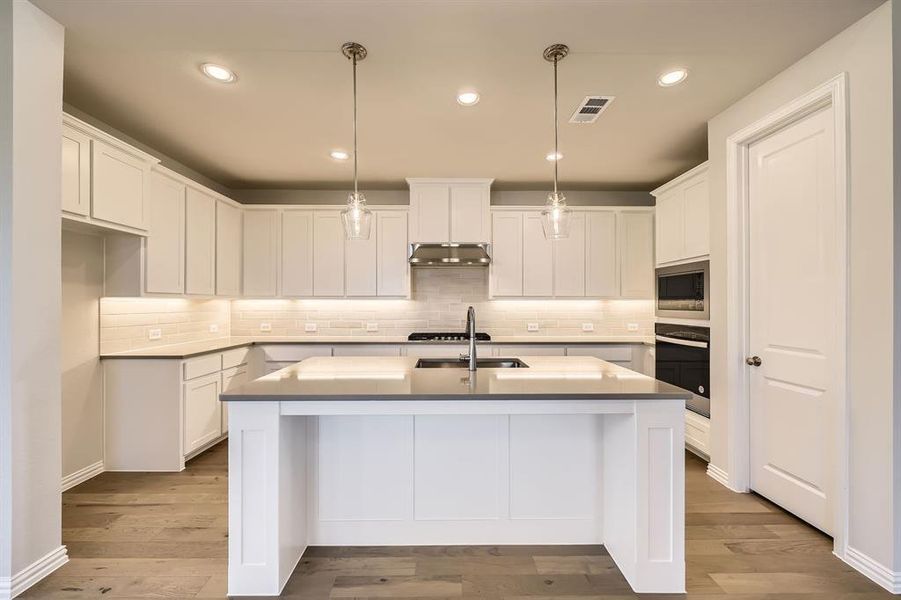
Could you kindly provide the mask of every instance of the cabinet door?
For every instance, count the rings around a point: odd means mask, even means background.
[[[579,297],[585,295],[585,249],[586,214],[582,212],[574,212],[571,217],[570,233],[567,237],[555,241],[554,262],[554,295],[558,297]]]
[[[96,219],[141,230],[145,230],[149,211],[149,185],[150,165],[143,160],[103,142],[95,140],[91,143],[92,151],[92,167],[91,216]]]
[[[215,294],[215,281],[216,259],[215,254],[216,216],[216,199],[196,189],[188,187],[186,193],[185,226],[185,255],[186,259],[185,282],[185,294],[210,295]]]
[[[245,366],[226,370],[221,373],[221,392],[226,392],[232,389],[238,388],[249,380],[248,372]],[[221,423],[221,434],[228,433],[228,403],[220,401]]]
[[[399,211],[386,211],[376,213],[378,230],[377,241],[377,292],[379,296],[409,296],[409,280],[408,245],[407,241],[408,229],[407,213]]]
[[[282,247],[280,263],[281,267],[282,295],[287,296],[308,297],[313,295],[313,211],[285,210],[282,215]]]
[[[682,257],[684,242],[683,222],[684,212],[683,192],[681,188],[677,188],[658,198],[656,205],[656,263],[661,264],[678,260]]]
[[[219,397],[221,384],[220,372],[188,381],[184,385],[184,451],[186,455],[216,439],[221,435],[221,414]]]
[[[149,293],[165,293],[180,294],[184,293],[185,239],[185,185],[160,173],[152,172],[151,179],[150,213],[148,235],[145,241],[146,246],[145,261],[145,290]]]
[[[83,216],[90,215],[90,179],[91,141],[88,136],[64,125],[62,141],[62,182],[61,207],[63,211]]]
[[[373,222],[369,240],[344,240],[345,261],[346,296],[377,296],[377,242],[379,235],[378,214],[373,214]]]
[[[593,212],[587,213],[585,250],[586,254],[586,295],[592,297],[616,297],[619,293],[618,255],[617,248],[618,239],[616,212]]]
[[[316,211],[314,215],[313,238],[314,242],[313,247],[314,266],[313,271],[313,296],[343,296],[345,292],[344,269],[344,244],[345,240],[342,222],[338,211]]]
[[[523,283],[523,296],[552,296],[554,280],[553,267],[553,243],[545,237],[542,227],[540,213],[526,213],[523,218]]]
[[[621,296],[625,298],[654,298],[655,294],[654,283],[654,218],[650,212],[631,212],[625,211],[620,214],[620,248]]]
[[[243,258],[243,296],[256,297],[276,296],[277,292],[278,248],[278,220],[279,214],[277,210],[244,210]]]
[[[484,185],[462,184],[450,186],[450,241],[457,243],[484,243],[489,241],[490,237],[489,205],[490,201],[489,188]]]
[[[709,254],[709,202],[707,178],[704,174],[686,184],[684,190],[684,214],[683,218],[684,226],[684,245],[682,258],[686,259],[704,256]]]
[[[490,266],[493,285],[492,290],[492,296],[510,296],[514,297],[523,295],[523,214],[519,212],[498,211],[492,214],[492,231],[491,262]]]
[[[241,292],[241,263],[242,241],[242,209],[219,199],[216,204],[216,244],[215,248],[216,266],[216,294],[223,296],[239,296]]]
[[[411,243],[441,243],[450,241],[450,193],[449,186],[444,184],[418,184],[411,187],[411,215],[413,222],[411,229]]]

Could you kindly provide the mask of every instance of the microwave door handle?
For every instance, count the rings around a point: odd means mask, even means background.
[[[684,346],[700,348],[708,348],[708,343],[706,342],[697,341],[680,339],[661,335],[656,335],[655,338],[657,341]]]

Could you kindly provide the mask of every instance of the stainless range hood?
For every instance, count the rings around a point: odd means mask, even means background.
[[[410,245],[410,265],[414,267],[456,267],[463,266],[486,267],[490,264],[489,244],[485,243],[458,244],[454,243],[438,243],[432,244],[416,243]]]

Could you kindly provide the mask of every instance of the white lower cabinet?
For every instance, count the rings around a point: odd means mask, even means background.
[[[686,409],[685,414],[685,442],[688,449],[694,453],[699,455],[706,459],[709,459],[710,451],[709,445],[710,427],[710,419],[697,414],[691,411]]]
[[[566,352],[567,356],[591,356],[597,358],[634,370],[640,370],[635,368],[635,344],[609,344],[597,345],[581,344],[567,346]]]
[[[456,358],[463,354],[468,354],[469,349],[468,345],[458,344],[407,344],[406,349],[406,356],[420,358]],[[491,356],[489,347],[484,346],[480,346],[479,349],[484,351],[486,356]]]
[[[566,350],[564,345],[544,344],[529,345],[521,344],[515,345],[496,345],[492,346],[492,355],[496,357],[538,356],[565,356]]]
[[[238,367],[228,369],[221,372],[221,392],[225,392],[239,387],[249,381],[248,366],[245,364]],[[228,432],[228,402],[220,402],[221,414],[221,431],[223,435]]]
[[[221,376],[219,372],[184,383],[184,418],[183,435],[184,451],[187,455],[217,439],[222,434],[222,424],[219,397],[221,386]]]
[[[333,348],[333,356],[339,357],[388,356],[397,357],[402,355],[402,349],[400,345],[392,344],[336,344]]]

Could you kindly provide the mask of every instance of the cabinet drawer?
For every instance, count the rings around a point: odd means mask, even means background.
[[[565,356],[565,347],[561,345],[545,344],[539,345],[502,345],[494,346],[494,355],[500,357],[535,356]]]
[[[221,367],[223,370],[238,366],[247,363],[249,351],[249,347],[243,347],[226,351],[221,354]]]
[[[199,377],[221,371],[222,359],[220,353],[215,353],[187,360],[184,364],[183,379],[187,381]]]
[[[606,361],[615,362],[628,362],[632,361],[633,353],[633,349],[631,345],[600,345],[596,346],[586,345],[580,345],[576,346],[567,346],[567,356],[592,356]]]
[[[266,362],[297,362],[309,357],[320,356],[332,356],[332,348],[330,345],[310,344],[303,345],[283,344],[261,346]]]

